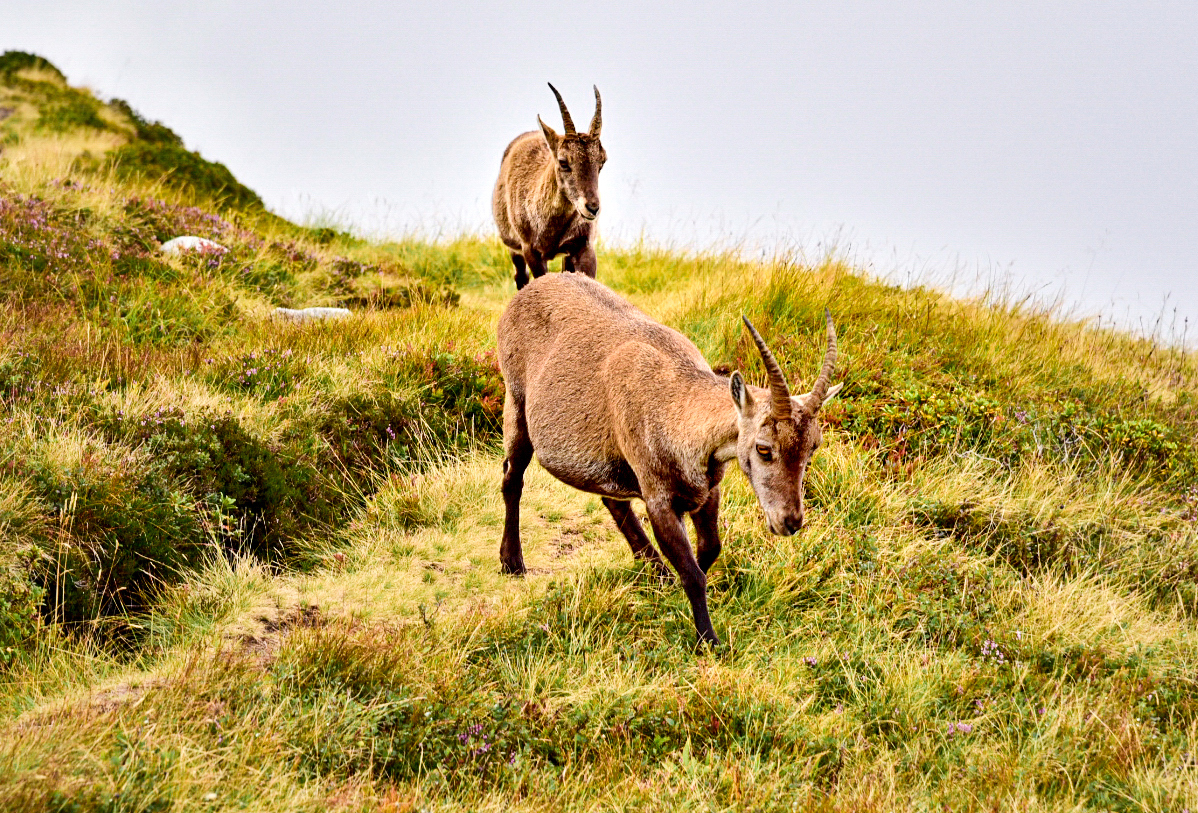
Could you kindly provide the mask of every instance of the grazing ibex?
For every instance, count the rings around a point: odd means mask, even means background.
[[[545,275],[548,261],[564,253],[563,270],[581,272],[593,278],[596,272],[596,259],[591,237],[594,223],[599,211],[598,175],[607,157],[599,139],[602,120],[600,94],[595,87],[596,108],[588,132],[578,134],[561,95],[550,85],[560,107],[564,125],[564,135],[560,136],[537,116],[541,131],[529,131],[515,138],[505,150],[493,196],[493,212],[501,239],[511,253],[517,289],[521,289],[530,279]]]
[[[664,565],[627,501],[642,498],[660,550],[679,575],[691,606],[700,642],[719,643],[706,608],[706,573],[721,551],[717,522],[721,482],[727,462],[736,459],[749,479],[774,534],[791,535],[803,527],[803,481],[806,468],[822,437],[817,412],[843,385],[829,386],[838,352],[831,315],[826,313],[827,349],[823,366],[809,393],[792,397],[779,363],[751,324],[744,319],[769,374],[769,389],[747,385],[738,371],[729,378],[715,374],[696,347],[680,333],[657,323],[599,283],[577,274],[542,277],[517,293],[502,316],[498,328],[499,363],[505,382],[503,492],[506,516],[500,552],[503,572],[525,573],[519,531],[519,510],[524,472],[535,451],[540,464],[562,482],[600,496],[636,555]],[[688,542],[682,516],[690,514],[697,536],[697,560]]]

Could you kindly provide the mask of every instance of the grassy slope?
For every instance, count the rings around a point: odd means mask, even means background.
[[[0,59],[0,187],[0,288],[11,305],[0,317],[0,533],[0,806],[7,810],[816,809],[1198,809],[1197,596],[1195,357],[1022,309],[876,285],[833,260],[816,267],[644,250],[601,250],[599,278],[693,339],[714,363],[762,372],[736,318],[748,312],[797,379],[819,364],[818,314],[828,302],[839,320],[846,391],[826,416],[831,429],[807,482],[812,524],[798,538],[769,537],[743,476],[729,473],[722,522],[726,552],[711,574],[710,605],[727,650],[698,655],[682,592],[636,568],[597,499],[567,489],[533,466],[524,502],[529,579],[514,582],[495,572],[502,513],[495,446],[500,385],[490,356],[495,320],[513,291],[504,254],[491,239],[373,244],[275,219],[222,169],[188,153],[186,173],[160,174],[185,149],[171,131],[68,87],[50,65]],[[348,321],[303,328],[269,321],[271,306],[339,303],[359,311]],[[229,254],[163,260],[154,242],[184,231],[220,239]]]

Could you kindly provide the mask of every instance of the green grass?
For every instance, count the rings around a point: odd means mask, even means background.
[[[600,279],[697,343],[713,364],[764,376],[739,314],[752,318],[797,383],[811,378],[822,356],[821,313],[829,305],[838,323],[844,393],[827,408],[825,442],[806,481],[811,523],[799,537],[770,537],[744,477],[727,475],[721,523],[725,552],[710,574],[709,604],[725,649],[696,653],[689,607],[678,587],[635,565],[601,503],[531,467],[524,497],[526,580],[498,574],[501,383],[493,357],[495,323],[514,290],[505,250],[491,237],[381,243],[279,220],[228,182],[123,171],[113,156],[162,147],[186,151],[177,135],[119,102],[103,103],[31,55],[0,56],[0,105],[16,111],[0,123],[0,335],[0,804],[11,811],[340,810],[1198,810],[1198,489],[1198,365],[1187,351],[1057,318],[1051,311],[883,285],[844,263],[748,262],[728,254],[599,247]],[[301,326],[271,320],[273,306],[339,305],[355,309],[350,320]],[[164,258],[156,245],[183,232],[218,239],[228,253]]]

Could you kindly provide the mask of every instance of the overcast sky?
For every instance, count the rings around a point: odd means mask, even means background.
[[[563,92],[576,121],[590,121],[594,83],[604,97],[603,235],[615,241],[637,237],[699,248],[716,242],[799,247],[815,257],[830,243],[891,278],[1009,276],[1018,290],[1063,294],[1080,310],[1150,327],[1158,315],[1198,320],[1198,2],[737,3],[651,3],[271,2],[139,3],[0,0],[0,48],[36,51],[103,97],[122,97],[149,118],[165,121],[206,157],[223,162],[279,212],[298,218],[332,218],[371,232],[491,229],[489,197],[504,145],[541,116],[559,126],[549,80]]]

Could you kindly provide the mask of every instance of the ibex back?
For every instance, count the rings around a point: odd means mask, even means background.
[[[548,276],[534,281],[516,295],[499,321],[498,336],[499,362],[505,380],[503,492],[507,512],[500,553],[503,571],[517,575],[525,571],[519,532],[519,508],[524,472],[534,453],[543,467],[563,482],[601,497],[636,556],[664,564],[627,501],[642,498],[659,547],[680,578],[689,599],[700,641],[719,643],[706,609],[706,573],[721,551],[717,522],[721,482],[726,464],[735,458],[751,483],[773,534],[797,533],[804,521],[803,478],[821,436],[817,412],[841,387],[829,387],[837,351],[831,316],[826,316],[828,348],[822,369],[808,394],[792,396],[777,360],[746,318],[745,322],[769,373],[769,389],[746,385],[739,371],[728,378],[715,374],[695,346],[679,332],[657,323],[599,283],[577,274]],[[690,515],[697,538],[697,559],[688,541],[682,517]]]
[[[521,289],[530,279],[544,275],[549,260],[564,253],[563,270],[581,272],[593,278],[597,272],[592,233],[600,208],[598,175],[607,157],[599,139],[602,122],[600,95],[595,87],[596,108],[588,133],[577,132],[561,95],[550,84],[562,114],[565,132],[561,137],[538,117],[539,131],[526,132],[513,140],[505,151],[493,196],[493,211],[500,238],[511,253],[517,289]]]

